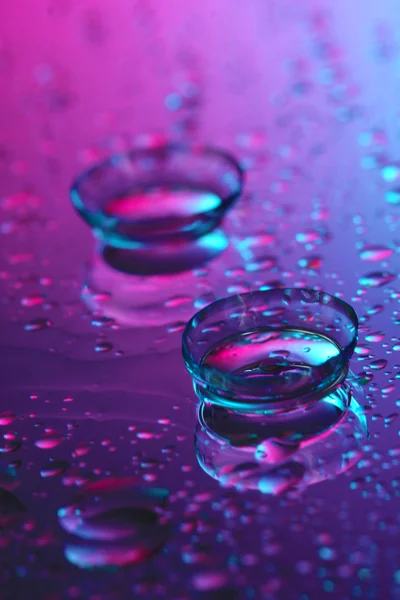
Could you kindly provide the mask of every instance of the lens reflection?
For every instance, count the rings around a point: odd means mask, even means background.
[[[239,490],[254,489],[266,494],[278,495],[291,488],[302,489],[319,482],[336,477],[350,468],[362,457],[364,444],[368,436],[366,419],[348,384],[344,384],[307,409],[274,416],[262,414],[245,414],[204,403],[198,409],[198,423],[195,430],[195,449],[198,462],[203,470],[225,487],[233,487]]]

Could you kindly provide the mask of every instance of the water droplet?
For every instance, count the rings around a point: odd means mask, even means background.
[[[100,353],[107,352],[111,351],[113,349],[113,345],[110,342],[104,341],[97,343],[94,349],[95,349],[95,351]]]
[[[381,175],[384,180],[391,183],[399,179],[400,177],[400,166],[397,164],[390,164],[383,166],[381,170]]]
[[[397,413],[393,413],[384,418],[384,422],[386,427],[390,426],[392,424],[396,421],[399,416],[399,414]]]
[[[82,441],[76,447],[73,454],[75,456],[84,456],[89,453],[90,449],[91,451],[91,446],[88,442]]]
[[[5,412],[0,414],[0,426],[6,426],[10,424],[16,419],[16,414],[10,411],[9,412]]]
[[[321,244],[329,238],[329,234],[325,229],[321,228],[322,229],[308,229],[303,231],[296,234],[296,241],[301,244]]]
[[[45,450],[52,449],[59,446],[65,439],[65,436],[53,432],[46,434],[46,436],[40,439],[35,441],[35,446],[41,449]]]
[[[31,307],[39,305],[43,303],[46,297],[42,294],[31,293],[21,298],[21,305],[25,307]]]
[[[27,331],[39,331],[48,328],[52,326],[52,322],[49,319],[45,318],[38,318],[32,320],[28,322],[24,325],[24,329]]]
[[[359,279],[359,283],[364,287],[369,287],[374,288],[383,286],[391,282],[396,279],[396,275],[392,273],[386,272],[373,272],[364,276]]]
[[[268,256],[266,257],[258,257],[257,261],[246,263],[245,270],[249,272],[256,272],[270,270],[275,267],[277,262],[275,257]]]
[[[369,315],[373,315],[380,314],[384,309],[383,305],[374,305],[374,306],[367,309],[367,314]]]
[[[365,246],[361,249],[359,253],[361,260],[369,262],[376,262],[385,260],[393,255],[393,250],[384,246],[380,246],[376,245],[377,246]]]
[[[207,306],[216,300],[216,296],[212,293],[207,293],[201,295],[197,297],[194,303],[194,308],[195,308],[199,310]]]
[[[322,265],[322,258],[319,256],[307,256],[309,257],[304,257],[299,260],[298,263],[301,268],[304,268],[314,270],[320,269]]]
[[[165,307],[168,308],[173,308],[181,306],[193,302],[193,298],[190,296],[175,296],[165,301]]]
[[[387,365],[387,363],[388,361],[384,359],[377,359],[370,362],[370,368],[374,370],[380,370],[384,369]]]
[[[228,579],[226,574],[222,572],[208,571],[210,572],[205,572],[199,573],[193,576],[192,581],[193,588],[198,591],[203,592],[211,592],[219,590],[219,591],[227,585]],[[225,597],[225,593],[223,593],[223,597]],[[226,596],[227,598],[230,596]]]
[[[16,451],[20,448],[21,444],[21,441],[15,439],[12,439],[8,440],[0,441],[0,453],[10,453]]]
[[[382,388],[382,395],[384,395],[384,396],[389,394],[396,390],[396,386],[394,384],[390,384]]]
[[[92,322],[91,322],[94,327],[103,328],[107,328],[111,327],[115,324],[115,320],[109,317],[101,315],[96,315],[98,316],[93,317]]]
[[[168,326],[167,329],[168,333],[172,333],[181,332],[185,329],[186,323],[187,322],[177,322]]]
[[[384,340],[385,334],[384,332],[376,332],[368,334],[365,338],[367,340],[365,341],[376,343],[381,342]]]
[[[56,460],[52,461],[46,466],[41,469],[40,472],[41,477],[46,478],[53,477],[61,474],[65,472],[69,468],[70,464],[68,461]]]
[[[395,188],[397,189],[393,189],[386,192],[386,196],[385,197],[387,202],[394,205],[400,205],[400,188]]]
[[[243,277],[246,273],[245,269],[241,267],[237,267],[235,268],[231,268],[226,270],[225,272],[225,276],[227,277],[238,278]]]

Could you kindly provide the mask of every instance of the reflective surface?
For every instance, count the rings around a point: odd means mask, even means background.
[[[1,288],[0,357],[0,495],[1,597],[6,599],[93,600],[218,598],[278,600],[397,600],[400,594],[399,513],[400,478],[399,395],[400,372],[399,237],[400,203],[398,72],[400,14],[397,1],[257,1],[246,3],[209,0],[90,2],[17,0],[0,6],[0,68],[2,108],[0,116],[0,284]],[[205,425],[198,423],[195,394],[181,358],[181,336],[188,318],[218,298],[255,290],[287,287],[320,289],[350,302],[360,319],[359,339],[351,362],[353,398],[361,409],[355,416],[334,404],[288,431],[284,422],[267,431],[263,419],[223,419],[224,414],[204,414]],[[239,159],[246,172],[246,189],[223,224],[228,246],[211,243],[211,259],[178,271],[136,273],[99,253],[89,230],[72,208],[67,192],[74,177],[92,164],[139,143],[158,145],[161,140],[193,140],[225,148]]]
[[[279,495],[289,490],[299,493],[310,485],[335,477],[349,469],[360,460],[368,437],[366,420],[358,403],[351,395],[350,389],[344,385],[307,409],[295,411],[282,415],[242,414],[203,403],[199,409],[199,420],[195,435],[195,448],[199,464],[207,474],[216,479],[225,487],[234,487],[240,491],[254,489],[268,495]]]

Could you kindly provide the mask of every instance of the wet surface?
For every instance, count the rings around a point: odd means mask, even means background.
[[[135,52],[116,70],[106,56],[127,55],[116,43],[127,14],[110,15],[104,3],[76,14],[68,1],[50,2],[42,24],[45,43],[21,68],[13,35],[0,46],[0,77],[11,82],[5,97],[7,111],[1,140],[0,259],[0,378],[2,390],[0,416],[0,597],[48,600],[120,600],[126,598],[308,600],[361,598],[395,600],[400,596],[399,506],[400,490],[400,315],[399,256],[400,182],[396,62],[399,50],[392,30],[398,17],[393,2],[383,3],[382,15],[359,1],[351,19],[343,2],[330,14],[307,3],[259,3],[259,18],[235,8],[238,31],[248,22],[257,36],[276,37],[275,56],[262,58],[257,44],[241,53],[235,27],[225,40],[231,60],[222,67],[216,24],[226,24],[228,18],[220,6],[198,26],[209,30],[209,54],[203,53],[204,35],[198,36],[197,16],[175,16],[193,36],[192,52],[170,41],[162,8],[145,3],[135,6],[135,26],[159,87],[142,100],[149,70],[133,69]],[[224,408],[196,407],[197,399],[181,356],[181,335],[189,317],[220,297],[276,287],[316,288],[343,299],[355,308],[361,325],[345,390],[290,416],[240,415]],[[67,193],[72,179],[83,169],[111,153],[137,144],[156,145],[170,138],[216,143],[237,157],[247,176],[244,192],[219,230],[187,247],[146,248],[134,257],[99,246],[72,207]],[[87,71],[105,95],[109,113],[87,103]],[[79,38],[79,50],[57,45],[58,20],[67,40]],[[132,91],[147,108],[131,118]],[[73,69],[64,56],[76,61],[86,55],[85,72]],[[114,72],[116,87],[100,82]],[[214,111],[220,97],[231,109]],[[27,5],[27,25],[37,13]],[[163,115],[152,127],[153,109]],[[90,67],[102,62],[104,74]]]

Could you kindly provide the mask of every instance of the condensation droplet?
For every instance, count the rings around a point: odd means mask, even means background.
[[[383,286],[391,282],[396,279],[396,275],[392,273],[386,272],[373,272],[364,276],[359,279],[359,283],[364,287],[374,288]]]
[[[377,262],[385,260],[393,255],[394,251],[390,248],[383,246],[364,246],[359,253],[361,260],[368,262]]]
[[[39,331],[48,328],[52,326],[52,322],[49,319],[45,318],[38,318],[30,321],[25,324],[24,327],[25,331]]]

